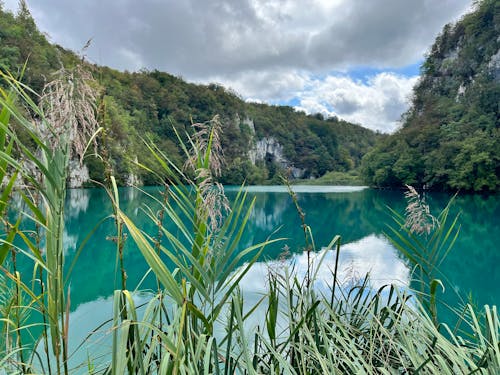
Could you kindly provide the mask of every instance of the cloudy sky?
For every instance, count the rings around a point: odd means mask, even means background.
[[[86,53],[89,61],[123,70],[156,69],[172,73],[192,82],[216,82],[232,88],[245,99],[276,104],[288,104],[310,113],[333,115],[384,132],[391,132],[397,127],[401,114],[406,110],[424,55],[444,25],[457,19],[471,8],[471,0],[140,0],[26,0],[40,29],[48,34],[51,41],[78,52],[91,37],[93,42]],[[4,0],[5,8],[17,9],[17,0]]]

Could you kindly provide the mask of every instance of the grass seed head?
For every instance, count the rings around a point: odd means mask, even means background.
[[[96,114],[97,88],[91,74],[79,65],[75,69],[69,70],[63,68],[55,73],[56,78],[45,86],[42,93],[40,105],[44,115],[44,119],[39,126],[40,133],[46,139],[53,149],[62,146],[62,142],[69,142],[72,155],[77,156],[82,163],[88,141],[97,130],[98,126]]]
[[[406,185],[407,189],[405,196],[407,200],[405,227],[409,229],[412,233],[421,234],[427,234],[427,235],[439,225],[438,221],[430,212],[430,208],[426,203],[424,198],[419,195],[415,188],[409,185]]]

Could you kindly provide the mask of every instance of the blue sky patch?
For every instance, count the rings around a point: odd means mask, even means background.
[[[367,67],[356,67],[351,69],[344,75],[348,76],[354,80],[358,80],[366,84],[370,78],[378,74],[386,72],[393,73],[407,77],[419,76],[420,72],[420,67],[423,62],[423,59],[414,64],[408,65],[403,67],[395,68],[376,68],[365,66]]]

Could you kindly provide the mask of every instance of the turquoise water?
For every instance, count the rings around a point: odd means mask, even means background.
[[[391,222],[388,205],[402,214],[406,203],[401,191],[380,191],[356,187],[305,187],[295,187],[299,203],[306,215],[305,220],[311,228],[319,255],[323,255],[321,250],[337,233],[343,237],[340,256],[339,279],[345,283],[352,283],[369,272],[374,289],[389,283],[417,287],[411,281],[411,265],[390,243],[384,235],[386,224]],[[83,248],[75,264],[71,278],[71,342],[81,343],[88,333],[111,316],[113,291],[121,287],[115,245],[109,238],[116,234],[109,199],[104,191],[99,189],[76,189],[68,191],[66,210],[66,227],[64,235],[67,269],[72,262],[80,246],[90,234],[90,239]],[[500,273],[498,269],[500,254],[498,243],[500,239],[500,196],[463,195],[457,197],[452,208],[452,216],[460,212],[461,231],[455,246],[441,266],[442,278],[446,291],[441,300],[453,305],[470,297],[477,306],[497,304],[500,300]],[[304,238],[300,220],[293,202],[284,187],[248,187],[250,198],[255,197],[256,203],[246,232],[241,241],[242,248],[263,241],[274,231],[273,237],[287,239],[266,248],[262,258],[242,280],[241,289],[249,296],[257,296],[266,290],[265,277],[270,267],[282,267],[280,256],[286,247],[290,250],[285,262],[292,263],[299,274],[305,274],[307,258],[304,252]],[[127,239],[124,254],[128,289],[155,289],[156,285],[152,275],[143,279],[148,267],[132,240]],[[119,190],[121,206],[140,228],[153,235],[158,230],[142,211],[146,204],[153,205],[151,199],[137,189],[123,188]],[[317,288],[328,288],[332,280],[331,270],[334,264],[334,252],[325,254],[323,267],[318,274]],[[445,194],[427,194],[426,198],[436,216],[452,197]],[[19,266],[25,280],[31,276],[31,265],[27,261]],[[231,200],[239,188],[226,187],[226,195]],[[144,188],[147,193],[159,196],[159,188]],[[102,343],[97,338],[94,343],[101,350]],[[148,298],[138,295],[138,303]],[[167,217],[164,224],[171,227]]]
[[[403,193],[399,191],[380,191],[355,187],[304,187],[295,187],[301,207],[306,214],[306,222],[312,229],[317,249],[327,245],[336,233],[342,236],[341,266],[340,271],[345,279],[360,277],[370,271],[374,287],[391,281],[405,286],[409,281],[410,271],[408,263],[384,237],[385,225],[391,221],[387,205],[402,213],[405,207]],[[452,209],[452,215],[460,212],[461,231],[454,248],[441,266],[447,292],[456,291],[465,297],[470,293],[477,304],[497,304],[500,299],[500,252],[498,244],[500,237],[500,196],[463,195],[457,197]],[[64,234],[67,258],[66,265],[70,264],[82,241],[93,231],[92,236],[83,249],[73,271],[71,279],[71,309],[75,310],[80,304],[110,296],[120,283],[116,266],[115,244],[107,238],[114,235],[114,223],[111,214],[109,199],[102,189],[74,189],[68,191],[66,229]],[[291,253],[290,260],[296,263],[299,270],[303,260],[304,239],[300,221],[292,201],[283,187],[248,187],[250,197],[256,196],[255,207],[241,245],[247,245],[265,240],[272,232],[277,231],[273,236],[287,239],[265,249],[262,261],[270,261],[279,257],[286,246]],[[151,200],[138,190],[130,188],[121,188],[120,193],[121,206],[139,227],[152,234],[156,232],[156,228],[143,212],[144,204],[151,204]],[[125,265],[128,277],[127,285],[130,290],[136,288],[148,268],[132,241],[128,239],[125,246]],[[447,203],[451,196],[444,194],[428,194],[427,199],[433,213],[437,214]],[[141,289],[154,288],[153,278],[148,278],[140,285]],[[226,192],[230,200],[236,193],[238,188],[226,187]],[[144,189],[149,193],[158,195],[159,189],[153,187]]]

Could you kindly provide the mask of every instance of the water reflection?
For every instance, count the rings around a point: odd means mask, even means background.
[[[343,246],[341,256],[343,277],[349,274],[362,277],[369,270],[375,287],[390,281],[404,284],[408,279],[408,272],[403,261],[384,237],[385,223],[390,222],[387,205],[400,212],[404,211],[405,203],[402,192],[378,191],[361,188],[336,188],[302,187],[298,189],[298,201],[306,215],[305,220],[312,229],[317,249],[326,246],[336,234],[341,234]],[[89,234],[93,233],[77,261],[71,278],[72,294],[72,310],[83,303],[110,296],[119,285],[115,243],[105,239],[115,235],[114,221],[110,215],[112,211],[107,194],[102,189],[74,189],[68,191],[66,211],[67,215],[64,237],[68,268],[81,244]],[[461,211],[462,229],[455,247],[441,266],[447,289],[457,290],[466,294],[472,290],[478,304],[497,304],[500,297],[500,275],[496,269],[500,261],[497,243],[500,237],[500,200],[498,196],[487,197],[466,195],[457,197],[451,215]],[[300,220],[295,207],[284,187],[249,187],[249,198],[256,198],[254,210],[248,224],[248,228],[241,240],[241,248],[263,241],[275,230],[279,228],[273,238],[282,237],[286,239],[265,249],[262,259],[272,262],[280,256],[286,246],[292,253],[291,260],[300,268],[303,262],[304,238]],[[142,209],[146,203],[155,211],[158,207],[138,189],[119,189],[121,207],[136,223],[139,227],[152,234],[156,233],[156,225],[147,218]],[[128,277],[127,284],[129,289],[135,289],[148,268],[142,256],[131,240],[127,240],[125,246],[125,265]],[[427,198],[435,214],[446,205],[451,196],[444,194],[429,194]],[[155,287],[154,278],[149,277],[139,286],[143,289]],[[31,276],[31,265],[27,263],[19,267],[26,278]],[[148,194],[159,196],[160,188],[144,188]],[[236,194],[235,188],[226,188],[227,196],[232,200]],[[165,225],[172,229],[174,224],[166,218]],[[22,201],[15,200],[17,206],[22,211]],[[259,268],[265,269],[264,264],[255,268],[256,273]],[[255,276],[256,284],[263,278]],[[324,278],[329,272],[326,266]]]
[[[110,296],[106,298],[98,298],[94,300],[80,304],[76,310],[70,313],[70,331],[68,343],[69,363],[70,373],[83,374],[88,374],[89,358],[96,372],[103,369],[109,362],[112,350],[112,320],[114,297]],[[132,297],[136,306],[141,306],[149,301],[151,295],[147,293],[133,293]],[[45,356],[43,342],[40,342],[37,350],[40,354],[37,358],[45,361]],[[42,367],[39,362],[34,361],[34,365],[37,373],[42,373]],[[138,308],[138,316],[140,320],[143,309]],[[53,353],[50,351],[51,360],[54,361]],[[44,363],[43,368],[47,368],[46,363]]]
[[[394,249],[384,237],[375,235],[370,235],[358,241],[342,245],[339,260],[339,279],[342,285],[348,286],[354,284],[360,278],[369,273],[372,287],[378,288],[389,283],[393,283],[403,286],[408,285],[409,279],[409,272],[404,262]],[[71,332],[69,350],[74,353],[71,358],[71,363],[75,365],[86,362],[88,353],[106,354],[111,352],[111,323],[104,324],[96,330],[97,324],[106,322],[112,317],[113,297],[101,297],[89,302],[82,303],[70,315]],[[240,284],[243,297],[249,307],[256,305],[267,290],[267,281],[269,271],[283,273],[284,266],[290,266],[300,281],[306,277],[308,260],[306,252],[293,254],[289,259],[256,263],[243,278]],[[332,271],[335,266],[335,251],[329,250],[322,250],[312,256],[312,264],[317,266],[321,259],[321,266],[318,270],[313,266],[313,272],[317,272],[317,278],[314,288],[327,295],[332,284]],[[244,325],[248,328],[262,326],[267,308],[266,304],[261,304]],[[149,295],[145,294],[134,294],[135,305],[140,305],[148,301]],[[93,336],[87,337],[89,332],[94,332]],[[224,331],[221,326],[221,333]]]
[[[285,212],[290,208],[291,202],[290,198],[286,195],[278,195],[274,197],[268,194],[261,196],[259,200],[257,200],[253,211],[249,220],[255,228],[257,228],[262,231],[266,231],[270,233],[278,228],[282,223]]]
[[[408,285],[409,279],[409,271],[406,264],[386,238],[372,234],[357,241],[342,245],[340,252],[338,270],[338,279],[342,285],[352,285],[369,274],[371,286],[376,289],[390,283],[402,286]],[[242,280],[241,285],[242,291],[246,293],[265,293],[267,289],[267,276],[269,272],[281,272],[285,266],[290,266],[297,275],[298,279],[302,280],[306,277],[308,265],[308,259],[306,251],[296,254],[285,260],[274,260],[256,263]],[[336,251],[323,249],[311,256],[313,267],[311,272],[317,274],[315,288],[328,293],[333,283],[332,273],[335,267]]]
[[[71,189],[67,191],[67,217],[71,218],[72,217],[77,217],[81,214],[85,214],[89,206],[90,198],[91,195],[89,189]]]

